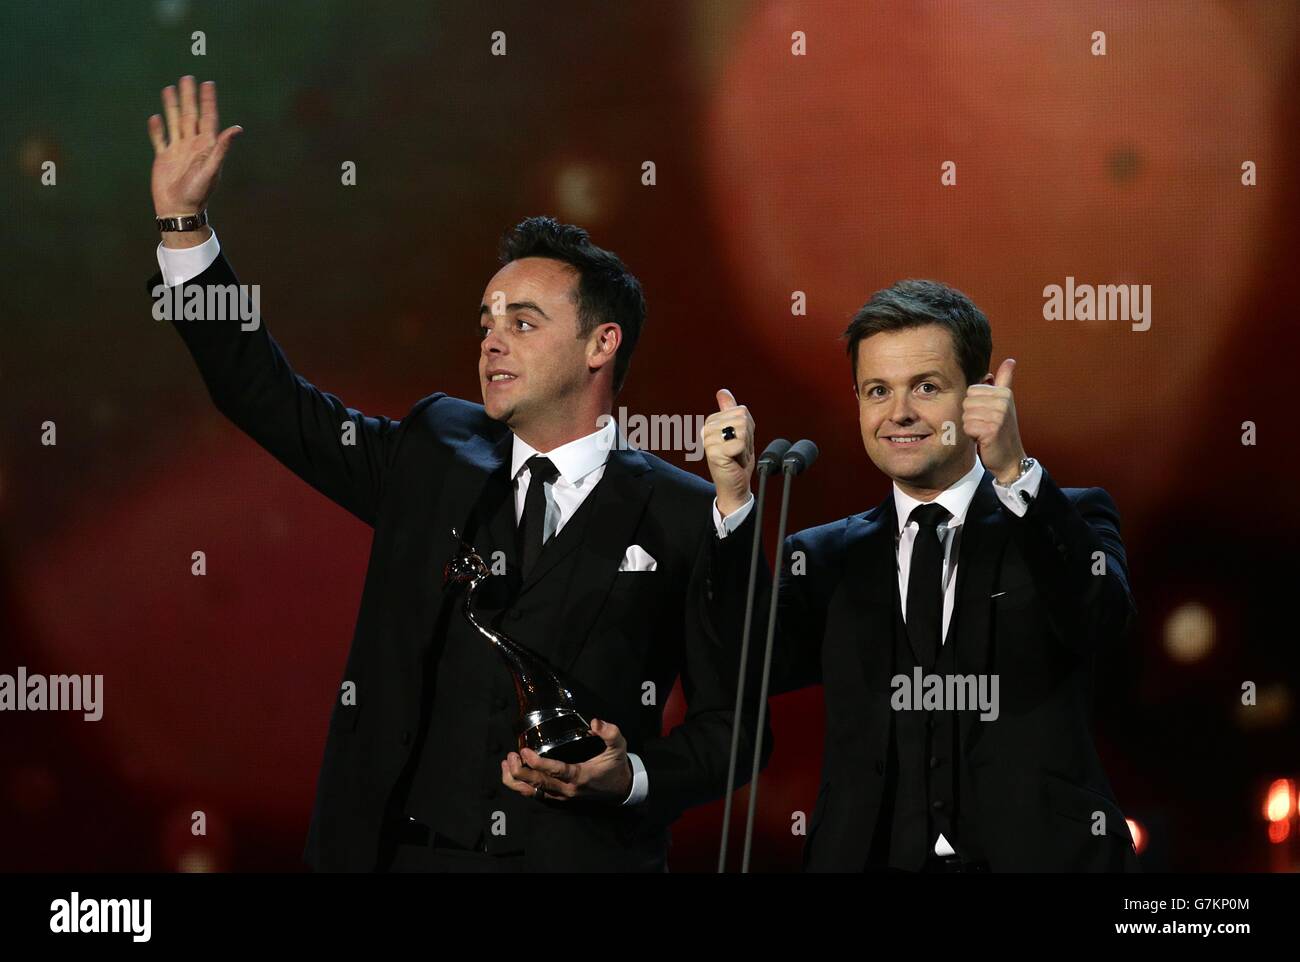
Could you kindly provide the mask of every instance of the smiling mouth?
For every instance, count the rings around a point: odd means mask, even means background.
[[[503,373],[498,373],[488,377],[488,383],[495,384],[510,382],[518,378],[517,376]]]
[[[897,435],[885,437],[885,440],[891,444],[897,446],[905,446],[918,444],[931,435]]]

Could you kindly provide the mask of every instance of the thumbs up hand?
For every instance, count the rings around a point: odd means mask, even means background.
[[[963,431],[977,442],[981,462],[1003,484],[1009,484],[1019,475],[1021,459],[1026,455],[1021,443],[1011,386],[1016,363],[1015,359],[1009,358],[1002,362],[992,384],[985,383],[969,385],[963,404]]]
[[[739,405],[729,390],[721,389],[715,394],[719,410],[706,419],[701,434],[705,456],[717,494],[718,509],[724,517],[741,508],[749,499],[751,477],[755,467],[754,444],[754,420],[744,405]]]

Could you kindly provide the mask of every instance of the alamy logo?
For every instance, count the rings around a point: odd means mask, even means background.
[[[52,675],[28,674],[24,666],[19,666],[15,675],[0,674],[0,711],[82,711],[85,720],[98,721],[102,716],[103,675]]]
[[[620,406],[617,410],[618,433],[624,437],[629,445],[640,450],[661,451],[684,451],[686,461],[698,461],[704,456],[701,435],[706,418],[704,415],[629,415],[625,407]],[[602,414],[597,419],[597,427],[602,428],[615,419],[612,415]]]
[[[891,686],[894,690],[890,706],[897,711],[929,710],[934,711],[960,711],[980,709],[980,720],[996,720],[999,715],[998,699],[999,675],[948,675],[924,674],[918,665],[911,675],[897,674],[891,680]]]
[[[50,931],[57,934],[104,933],[130,933],[134,942],[148,942],[151,936],[151,899],[81,899],[78,892],[74,891],[69,899],[57,899],[51,902]]]
[[[1107,285],[1075,284],[1074,276],[1067,276],[1065,286],[1050,284],[1043,289],[1044,304],[1043,317],[1047,320],[1118,320],[1131,321],[1131,330],[1146,331],[1151,327],[1151,285]]]
[[[240,329],[244,331],[256,330],[260,325],[260,285],[216,285],[178,284],[173,286],[155,285],[152,291],[154,301],[152,313],[155,320],[207,320],[212,321],[241,320]]]

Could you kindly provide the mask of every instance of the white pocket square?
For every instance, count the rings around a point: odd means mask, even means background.
[[[619,567],[619,571],[649,572],[657,570],[657,561],[639,545],[632,545],[627,549]]]

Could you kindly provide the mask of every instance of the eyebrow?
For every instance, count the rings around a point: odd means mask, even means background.
[[[509,303],[505,306],[507,311],[531,310],[538,314],[545,319],[550,320],[549,316],[535,302],[529,301],[515,302]],[[480,318],[486,314],[491,314],[491,310],[487,304],[483,303],[480,310]]]
[[[947,383],[948,379],[941,371],[935,370],[929,370],[912,376],[912,383],[927,380],[940,380]],[[886,382],[880,378],[871,378],[863,380],[859,386],[860,389],[876,383],[885,384]]]

